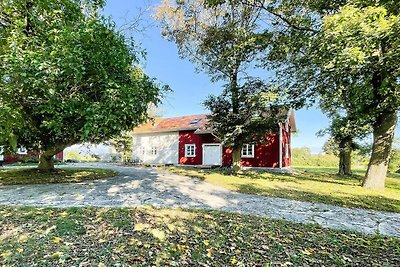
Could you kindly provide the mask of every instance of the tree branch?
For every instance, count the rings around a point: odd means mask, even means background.
[[[266,7],[263,2],[265,1],[261,0],[255,0],[254,2],[250,2],[245,0],[241,0],[243,4],[251,6],[260,8],[264,10],[272,15],[276,17],[282,21],[290,27],[296,30],[301,31],[306,31],[315,33],[319,32],[316,30],[311,28],[298,25],[294,24],[289,18],[287,18],[282,14],[280,14],[274,11],[270,8]]]

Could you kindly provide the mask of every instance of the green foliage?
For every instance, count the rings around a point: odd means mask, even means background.
[[[240,148],[243,143],[256,143],[261,140],[262,142],[268,131],[278,131],[277,122],[284,121],[287,117],[289,111],[283,107],[271,105],[269,90],[261,81],[252,81],[245,84],[238,89],[237,107],[234,107],[232,101],[232,94],[230,90],[226,88],[220,96],[209,96],[203,104],[212,112],[208,117],[210,121],[209,125],[225,145],[232,146],[239,145]],[[235,108],[236,112],[232,112]]]
[[[83,162],[94,162],[98,160],[96,157],[89,155],[82,155],[79,151],[73,150],[68,150],[65,154],[65,155],[64,159],[67,161],[69,160]]]
[[[0,33],[2,37],[0,44],[0,76],[2,80],[0,87],[0,137],[3,144],[11,133],[18,138],[18,144],[30,149],[45,150],[49,157],[69,145],[85,141],[96,143],[106,140],[124,130],[128,130],[147,120],[147,108],[150,103],[159,104],[161,88],[137,67],[139,54],[133,40],[128,39],[116,30],[113,22],[101,16],[97,10],[101,7],[104,1],[46,0],[32,1],[18,0],[0,2]],[[11,118],[3,114],[10,114],[12,119],[3,121],[4,117]]]
[[[389,165],[389,171],[391,172],[395,172],[399,173],[400,171],[400,149],[395,149],[397,148],[393,149],[392,150]]]
[[[120,135],[116,137],[115,137],[108,142],[108,143],[116,149],[116,151],[120,153],[122,157],[122,163],[126,163],[130,160],[132,160],[132,156],[133,140],[132,135],[128,132],[124,132]]]
[[[211,266],[279,266],[283,265],[304,266],[322,265],[333,266],[357,265],[364,266],[395,266],[399,264],[398,251],[400,241],[396,238],[389,238],[377,235],[366,235],[350,232],[324,229],[319,226],[291,223],[286,221],[266,219],[243,215],[208,211],[192,211],[168,209],[125,209],[91,208],[51,209],[0,207],[0,222],[5,234],[0,244],[1,260],[5,265],[76,266],[82,265],[95,266],[186,266],[206,265]]]

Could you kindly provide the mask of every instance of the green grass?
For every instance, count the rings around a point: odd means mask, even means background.
[[[20,167],[18,166],[25,167],[36,167],[38,166],[38,162],[17,162],[13,163],[4,163],[3,166],[12,167]],[[65,162],[54,162],[54,165],[58,166],[67,165]]]
[[[58,168],[51,171],[45,171],[37,169],[22,169],[0,169],[0,185],[34,184],[59,183],[76,183],[88,180],[103,179],[115,176],[119,173],[111,170],[88,168],[81,168],[77,169],[73,168],[69,169],[69,168],[60,169]]]
[[[351,232],[324,229],[318,226],[292,223],[281,220],[273,220],[235,214],[206,211],[162,209],[115,209],[93,208],[51,209],[0,207],[0,266],[400,266],[400,239],[360,234]]]
[[[167,170],[180,174],[199,178],[213,184],[235,191],[243,193],[291,199],[310,202],[331,204],[346,207],[354,207],[395,212],[400,212],[400,174],[389,174],[386,183],[386,188],[383,190],[373,190],[362,188],[361,183],[365,170],[356,170],[354,175],[350,177],[337,177],[335,168],[313,167],[297,167],[293,175],[283,174],[277,174],[266,172],[253,172],[249,171],[237,176],[233,176],[224,171],[216,169],[210,170],[203,170],[190,168],[168,167]]]

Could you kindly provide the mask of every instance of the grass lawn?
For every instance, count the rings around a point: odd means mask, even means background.
[[[291,223],[286,221],[265,219],[250,216],[206,211],[159,209],[116,209],[94,208],[50,209],[0,207],[0,266],[223,266],[400,266],[400,239],[365,235],[348,232],[323,229],[317,226]]]
[[[88,168],[78,168],[80,169],[70,168],[60,169],[58,168],[52,171],[43,171],[36,169],[18,168],[20,169],[0,169],[0,185],[32,184],[59,183],[77,183],[87,180],[104,179],[114,176],[119,173],[111,170]]]
[[[191,168],[169,167],[166,169],[172,172],[202,179],[209,183],[224,187],[228,189],[243,193],[285,198],[303,201],[331,204],[346,207],[355,207],[378,210],[396,212],[400,212],[400,174],[390,174],[386,181],[386,186],[385,190],[372,190],[360,187],[365,170],[356,170],[355,174],[351,177],[340,177],[336,175],[336,168],[301,167],[295,168],[295,173],[291,175],[280,174],[276,174],[265,172],[249,172],[236,176],[229,175],[228,173],[217,169],[207,170],[203,170]]]

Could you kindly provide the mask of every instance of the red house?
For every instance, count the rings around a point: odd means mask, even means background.
[[[207,120],[206,115],[194,115],[172,118],[158,118],[153,121],[143,125],[134,129],[133,134],[133,159],[146,164],[200,165],[209,166],[230,166],[232,163],[231,149],[221,144],[217,136],[213,134],[212,130],[206,128]],[[267,142],[252,144],[245,144],[242,149],[242,154],[241,163],[242,167],[263,168],[276,168],[283,169],[291,167],[291,133],[296,131],[294,112],[291,110],[287,112],[286,119],[278,124],[278,130],[275,134],[266,130],[266,138]]]
[[[22,161],[30,159],[38,159],[39,155],[38,152],[34,151],[27,151],[24,149],[19,148],[17,151],[18,152],[14,155],[0,155],[0,162],[9,163],[13,163]],[[54,159],[58,161],[63,161],[63,152],[60,152],[54,156]],[[0,150],[1,152],[1,148]]]

